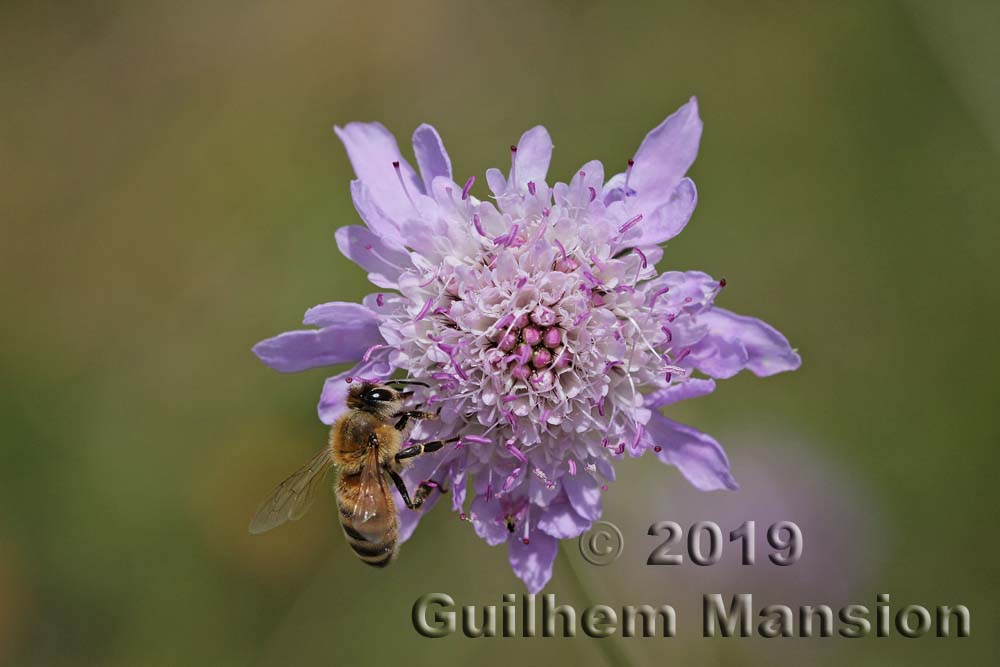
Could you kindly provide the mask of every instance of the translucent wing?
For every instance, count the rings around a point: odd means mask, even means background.
[[[259,507],[249,526],[249,533],[257,534],[270,530],[290,520],[296,520],[305,514],[332,463],[330,447],[324,447],[304,466],[283,481]]]
[[[384,495],[382,487],[383,480],[380,470],[377,451],[375,447],[371,447],[366,456],[366,462],[360,474],[359,491],[352,513],[357,522],[362,523],[366,522],[376,515],[379,499]]]

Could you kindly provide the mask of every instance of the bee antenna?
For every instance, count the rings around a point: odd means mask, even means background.
[[[411,380],[392,380],[386,383],[389,384],[412,385],[417,385],[430,388],[426,382]]]

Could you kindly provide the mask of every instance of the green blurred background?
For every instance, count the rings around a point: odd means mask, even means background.
[[[248,3],[5,3],[0,12],[0,259],[2,426],[0,469],[0,663],[14,665],[108,665],[535,664],[545,663],[808,664],[986,664],[998,658],[997,461],[998,290],[995,270],[1000,238],[1000,5],[994,3],[529,3]],[[690,225],[668,248],[663,267],[703,269],[730,282],[721,304],[771,321],[803,352],[802,371],[766,379],[742,376],[672,413],[723,440],[742,492],[701,495],[654,460],[627,461],[607,498],[605,517],[623,527],[628,545],[621,561],[594,569],[566,542],[548,591],[573,604],[672,603],[681,619],[676,639],[426,640],[412,630],[409,607],[422,592],[448,592],[461,604],[498,604],[502,592],[522,592],[501,549],[491,549],[439,505],[388,571],[369,571],[345,548],[331,496],[300,522],[258,538],[246,534],[247,519],[268,490],[315,451],[327,436],[314,411],[324,371],[282,377],[250,354],[253,342],[297,325],[305,308],[329,300],[355,300],[369,291],[363,272],[338,255],[333,229],[357,221],[349,196],[350,166],[330,127],[353,120],[381,120],[405,142],[418,123],[431,122],[442,132],[460,180],[507,162],[507,146],[533,124],[546,124],[557,145],[549,180],[564,180],[591,157],[621,167],[648,130],[693,94],[699,97],[706,131],[694,172],[701,203]],[[894,604],[967,604],[973,612],[971,639],[700,639],[700,594],[759,591],[758,604],[790,602],[874,604],[875,592],[891,592]],[[649,522],[716,520],[728,531],[745,519],[792,519],[803,527],[808,551],[793,568],[647,568]]]

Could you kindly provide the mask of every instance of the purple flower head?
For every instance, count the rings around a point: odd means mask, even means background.
[[[358,178],[350,184],[355,206],[365,225],[338,228],[335,238],[343,254],[369,272],[370,281],[381,290],[356,303],[327,303],[308,310],[304,322],[314,329],[288,332],[258,344],[253,351],[272,368],[287,372],[351,361],[357,366],[326,381],[319,404],[320,420],[330,424],[344,409],[347,376],[386,378],[398,370],[432,385],[416,391],[414,401],[440,413],[440,419],[417,427],[414,437],[463,437],[437,452],[418,457],[403,475],[410,488],[427,478],[451,482],[453,506],[491,546],[507,542],[512,569],[534,593],[549,580],[559,540],[576,537],[601,515],[601,496],[614,477],[613,460],[654,452],[656,459],[675,466],[699,490],[737,489],[724,451],[712,437],[662,416],[658,408],[714,391],[714,378],[727,378],[746,368],[760,377],[798,368],[801,360],[782,334],[763,322],[714,306],[726,282],[696,271],[657,273],[663,243],[679,233],[692,215],[698,197],[693,182],[684,176],[696,157],[702,126],[694,98],[647,135],[625,171],[605,181],[603,165],[595,160],[582,166],[567,183],[546,184],[553,143],[544,127],[531,128],[512,149],[509,171],[487,170],[486,180],[496,202],[481,201],[453,180],[451,164],[437,131],[424,124],[412,136],[418,171],[403,158],[393,136],[379,123],[352,123],[334,130],[343,141]],[[401,539],[408,539],[422,513],[405,509],[397,497],[402,519]],[[466,480],[476,495],[466,504]]]

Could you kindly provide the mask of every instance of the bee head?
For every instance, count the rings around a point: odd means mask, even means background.
[[[400,410],[403,402],[408,395],[384,384],[364,382],[350,387],[346,401],[349,408],[386,416],[392,415]]]
[[[346,403],[349,408],[378,414],[384,417],[388,417],[400,411],[405,400],[412,395],[412,391],[403,391],[398,386],[415,385],[429,387],[426,383],[414,380],[387,380],[385,383],[348,377],[345,382],[352,385],[348,392]]]

